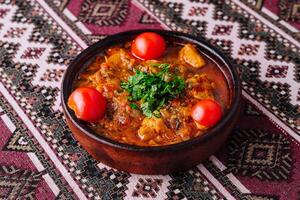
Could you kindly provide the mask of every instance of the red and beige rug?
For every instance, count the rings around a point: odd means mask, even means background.
[[[175,199],[204,199],[295,200],[300,198],[300,32],[300,3],[296,0],[181,0],[97,0],[0,0],[0,199]],[[204,37],[230,57],[240,74],[243,90],[243,112],[238,124],[234,130],[232,136],[220,151],[201,164],[185,172],[167,175],[150,176],[136,175],[117,171],[95,161],[83,150],[72,136],[64,120],[60,105],[59,88],[63,73],[72,59],[90,44],[117,32],[144,28],[170,29],[187,32],[200,37]]]

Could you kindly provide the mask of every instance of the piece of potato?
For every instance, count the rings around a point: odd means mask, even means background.
[[[180,50],[179,55],[180,60],[184,61],[185,62],[193,67],[198,68],[203,67],[205,65],[205,61],[204,60],[197,50],[194,46],[190,44],[187,44]]]
[[[141,126],[138,131],[138,135],[142,141],[148,141],[162,135],[162,134],[166,134],[172,131],[164,124],[164,123],[163,119],[159,118],[144,118],[144,119]]]
[[[119,50],[114,50],[110,56],[109,56],[107,60],[107,64],[111,67],[117,69],[121,67],[131,69],[135,62],[135,60],[128,55],[124,49],[117,49]]]

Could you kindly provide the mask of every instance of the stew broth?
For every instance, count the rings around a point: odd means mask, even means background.
[[[155,146],[164,145],[182,142],[204,134],[208,129],[198,125],[194,122],[190,115],[191,109],[193,105],[202,99],[214,99],[221,105],[224,115],[230,104],[230,96],[228,86],[226,79],[215,61],[202,52],[197,52],[204,60],[206,64],[202,67],[196,68],[181,59],[179,53],[186,44],[182,44],[174,42],[168,42],[166,51],[160,59],[143,61],[133,57],[130,52],[130,42],[123,45],[111,47],[105,51],[105,55],[99,55],[79,76],[74,87],[86,86],[95,88],[103,94],[107,101],[107,105],[106,114],[104,118],[95,123],[89,123],[89,125],[96,133],[120,142],[142,146]],[[186,86],[183,94],[167,102],[160,110],[160,117],[146,118],[140,110],[130,107],[131,101],[128,100],[129,93],[120,87],[121,82],[127,82],[129,77],[134,75],[136,69],[148,73],[157,73],[161,70],[152,64],[165,63],[170,64],[170,72],[175,74],[184,79]]]

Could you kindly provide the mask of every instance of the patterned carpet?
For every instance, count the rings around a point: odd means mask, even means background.
[[[202,200],[229,199],[264,200],[293,200],[300,199],[300,95],[300,3],[296,0],[181,0],[97,0],[0,0],[0,165],[0,199],[169,199],[177,200],[182,199]],[[110,35],[122,31],[142,28],[170,29],[187,32],[200,37],[204,37],[230,57],[240,74],[243,90],[243,109],[241,117],[231,137],[221,150],[204,162],[185,172],[167,175],[147,176],[124,173],[97,162],[86,153],[72,136],[64,120],[60,105],[59,88],[63,72],[74,57],[89,45]]]

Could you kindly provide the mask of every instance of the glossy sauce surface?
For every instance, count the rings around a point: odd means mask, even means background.
[[[112,139],[120,142],[142,146],[156,146],[177,143],[205,134],[208,129],[204,127],[197,126],[190,115],[192,106],[202,99],[215,99],[221,106],[225,114],[230,104],[230,96],[227,82],[217,63],[203,53],[198,51],[198,53],[205,61],[205,66],[197,68],[185,62],[180,58],[179,53],[185,44],[181,44],[172,42],[167,43],[167,49],[162,57],[156,60],[142,61],[133,57],[130,52],[130,44],[129,42],[121,46],[115,46],[110,48],[105,51],[105,55],[98,56],[80,75],[74,87],[86,86],[95,88],[105,96],[108,104],[105,117],[97,122],[88,124],[98,134],[103,135]],[[170,72],[177,75],[185,80],[186,86],[183,94],[166,103],[160,110],[160,117],[153,117],[149,118],[145,117],[141,111],[130,107],[131,102],[128,100],[129,94],[119,86],[122,81],[126,82],[130,76],[135,75],[135,68],[147,73],[158,73],[160,69],[152,65],[158,63],[166,63],[170,64]],[[141,102],[133,102],[139,105]]]

